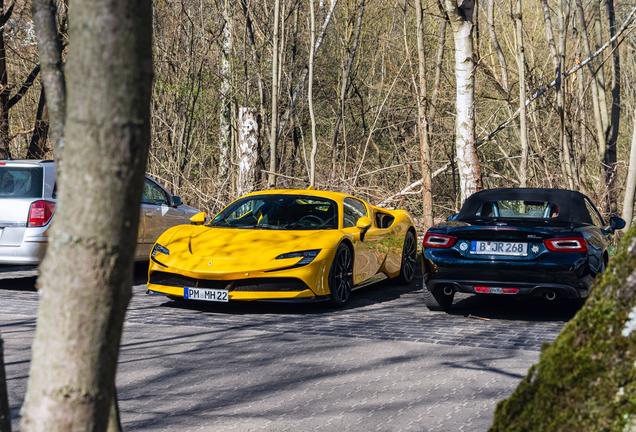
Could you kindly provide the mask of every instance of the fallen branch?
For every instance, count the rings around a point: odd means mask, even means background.
[[[405,188],[401,191],[389,197],[377,205],[380,207],[384,207],[391,201],[401,196],[406,194],[416,187],[422,184],[423,179],[420,179]],[[431,174],[431,179],[435,178],[438,175],[445,171],[452,164],[449,162],[442,167],[437,170]]]

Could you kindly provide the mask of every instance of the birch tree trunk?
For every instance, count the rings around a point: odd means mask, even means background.
[[[27,432],[104,431],[108,426],[120,340],[126,308],[131,295],[133,260],[136,243],[140,201],[150,138],[150,102],[152,79],[152,12],[150,0],[75,0],[70,11],[70,36],[73,41],[68,57],[68,94],[64,154],[64,174],[57,180],[62,184],[46,257],[40,267],[38,317],[27,391],[23,411],[21,430]]]
[[[312,150],[310,156],[310,186],[315,187],[316,156],[317,150],[316,123],[313,102],[313,88],[314,68],[315,50],[311,49],[309,61],[308,94],[308,101],[311,120],[312,140]],[[315,47],[315,22],[314,1],[310,0],[310,22],[311,40],[310,47]]]
[[[431,174],[431,157],[428,138],[428,124],[426,112],[426,102],[427,94],[426,79],[424,42],[422,17],[422,7],[421,0],[415,0],[417,29],[418,62],[419,82],[418,113],[418,123],[417,125],[420,143],[422,174],[423,221],[424,225],[423,229],[426,230],[434,225],[433,218],[432,183]]]
[[[519,116],[520,122],[520,131],[521,159],[519,171],[520,177],[520,187],[527,187],[528,167],[528,145],[527,128],[526,105],[525,63],[523,37],[522,14],[522,0],[517,0],[515,21],[516,25],[517,47],[517,59],[519,75],[519,88],[520,112]]]
[[[6,377],[4,361],[3,345],[3,341],[0,335],[0,432],[11,432],[11,422],[10,409],[8,397],[8,393],[6,383]]]
[[[256,108],[242,108],[239,109],[239,123],[238,162],[238,186],[237,195],[240,196],[252,192],[255,188],[259,175],[258,161],[260,153],[259,125],[258,114]]]
[[[624,202],[622,215],[624,220],[626,221],[626,225],[624,229],[626,233],[632,224],[634,208],[634,198],[636,191],[636,109],[634,115],[634,125],[631,146],[629,163]]]
[[[280,1],[281,0],[275,0],[274,26],[273,39],[272,68],[272,94],[270,140],[270,162],[268,182],[268,187],[274,187],[276,183],[276,178],[275,174],[277,167],[276,149],[277,143],[278,108],[278,74],[279,42]]]
[[[225,0],[224,5],[223,14],[225,23],[223,28],[221,46],[221,63],[220,68],[221,80],[219,97],[221,106],[220,110],[219,129],[219,143],[220,147],[219,166],[219,174],[223,176],[227,175],[230,163],[229,158],[232,140],[231,129],[231,103],[230,99],[231,79],[231,68],[230,63],[232,39],[232,32],[230,16],[232,12],[229,0]]]
[[[472,36],[473,26],[472,17],[475,4],[474,0],[463,0],[459,6],[458,0],[444,0],[444,6],[450,22],[453,32],[455,47],[456,101],[456,156],[460,179],[460,187],[462,202],[472,194],[482,189],[480,167],[475,144],[475,76],[474,71],[475,67]]]

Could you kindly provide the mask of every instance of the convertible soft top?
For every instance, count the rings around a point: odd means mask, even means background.
[[[594,224],[585,203],[586,196],[579,192],[561,189],[537,188],[497,188],[480,191],[472,195],[466,200],[457,217],[457,220],[473,220],[477,217],[475,215],[481,205],[486,202],[507,200],[522,201],[540,201],[553,203],[557,205],[559,209],[558,216],[551,219],[555,221],[572,222],[576,224]]]

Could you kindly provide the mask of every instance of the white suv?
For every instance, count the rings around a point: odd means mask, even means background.
[[[0,264],[39,264],[44,256],[48,240],[48,232],[55,210],[56,201],[55,184],[55,173],[53,161],[30,160],[0,160]],[[138,240],[135,256],[136,261],[148,260],[152,246],[161,234],[170,227],[181,224],[190,224],[190,217],[200,211],[181,203],[181,198],[173,195],[150,177],[146,176],[142,198]]]

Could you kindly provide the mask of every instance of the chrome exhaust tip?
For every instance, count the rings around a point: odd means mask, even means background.
[[[549,291],[545,293],[545,298],[550,301],[554,300],[556,297],[557,296],[555,292],[551,291]]]
[[[448,296],[452,295],[454,293],[454,289],[453,288],[449,286],[445,286],[443,289],[443,293]]]

